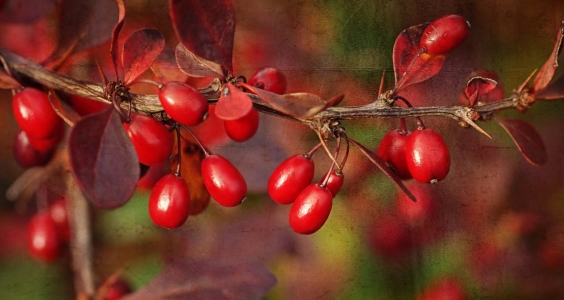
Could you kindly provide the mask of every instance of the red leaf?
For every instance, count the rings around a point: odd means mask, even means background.
[[[153,63],[158,57],[162,51],[165,45],[165,41],[163,36],[157,29],[151,28],[143,28],[133,32],[124,43],[122,53],[122,63],[124,70],[124,82],[126,85],[131,83],[149,69]]]
[[[70,50],[76,52],[96,46],[101,44],[109,39],[118,13],[115,0],[84,0],[80,1],[72,0],[63,0],[59,7],[57,39],[56,47],[45,63],[50,63],[64,57],[66,52]]]
[[[235,300],[241,300],[262,299],[275,284],[276,279],[263,264],[250,261],[225,261],[209,259],[204,261],[196,261],[192,259],[177,260],[169,263],[159,275],[145,286],[133,294],[126,296],[122,300],[167,299],[213,299],[220,300],[224,299]]]
[[[215,113],[217,117],[223,120],[236,120],[241,118],[245,116],[249,113],[252,108],[253,104],[249,96],[230,83],[226,83],[223,87],[215,109]]]
[[[76,123],[70,133],[68,144],[71,168],[79,186],[87,198],[97,207],[103,209],[110,209],[118,207],[126,203],[134,193],[140,172],[139,164],[135,150],[121,123],[120,117],[111,105],[101,112],[87,116]]]
[[[151,67],[151,69],[161,82],[167,82],[172,81],[185,82],[188,78],[188,76],[180,70],[176,62],[175,53],[169,46],[165,45],[164,49],[159,56],[155,61]]]
[[[123,27],[125,15],[125,5],[123,0],[116,0],[118,8],[118,21],[114,27],[112,32],[111,39],[110,53],[114,67],[116,82],[118,79],[118,70],[117,63],[118,59],[117,56],[117,52],[119,37],[119,33]]]
[[[361,144],[354,140],[348,137],[346,137],[348,141],[358,148],[369,160],[379,168],[396,184],[398,188],[408,196],[411,200],[415,202],[416,200],[415,196],[410,192],[396,173],[382,160],[375,153],[371,151]]]
[[[393,61],[395,80],[396,84],[398,83],[411,62],[420,50],[420,40],[423,32],[430,23],[424,23],[407,28],[400,33],[396,39],[393,48]]]
[[[528,162],[536,166],[543,165],[548,159],[545,146],[542,138],[534,127],[530,124],[524,121],[516,119],[495,119],[508,133]]]
[[[491,91],[497,86],[497,82],[490,78],[480,76],[476,76],[471,78],[467,83],[467,86],[465,90],[465,93],[469,100],[469,107],[474,107],[475,101],[479,99]]]
[[[58,96],[56,91],[51,89],[48,95],[52,105],[54,109],[57,113],[69,126],[73,127],[81,118],[81,117],[70,105],[65,102],[60,100]]]
[[[402,89],[408,86],[418,83],[422,82],[434,76],[440,72],[444,63],[446,56],[442,55],[437,56],[433,56],[423,53],[415,58],[414,62],[408,70],[403,75],[400,79],[400,83],[396,85],[395,90],[396,93]]]
[[[10,76],[6,73],[2,71],[0,71],[0,89],[17,89],[21,87],[22,86],[17,80]]]
[[[235,25],[235,19],[232,5],[229,0],[212,1],[196,0],[170,0],[170,13],[174,29],[182,44],[192,53],[200,57],[218,64],[222,66],[228,73],[232,74],[232,60],[233,44]]]
[[[214,77],[218,78],[223,79],[224,77],[221,65],[204,59],[195,55],[187,49],[185,48],[183,44],[179,43],[176,48],[176,59],[178,66],[182,71],[188,75],[196,77]]]
[[[539,91],[545,88],[549,84],[553,77],[558,66],[558,57],[562,49],[562,43],[564,36],[564,21],[562,21],[558,31],[557,36],[553,50],[551,54],[535,78],[532,89],[533,93]]]
[[[564,98],[564,74],[562,74],[548,86],[540,91],[534,94],[535,98],[540,99],[548,100],[552,100]]]
[[[0,22],[12,22],[23,23],[30,22],[51,12],[55,8],[56,4],[56,0],[7,0],[2,2],[0,14]]]
[[[343,95],[336,96],[327,101],[314,94],[305,93],[277,94],[252,86],[248,84],[240,83],[241,85],[255,94],[263,101],[267,103],[275,109],[286,114],[299,118],[309,118],[329,107],[336,105],[343,99]]]

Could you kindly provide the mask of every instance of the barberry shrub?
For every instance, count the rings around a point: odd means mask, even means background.
[[[464,299],[471,292],[481,298],[562,298],[556,273],[564,258],[559,235],[564,222],[558,213],[562,190],[561,135],[560,100],[564,95],[558,63],[563,40],[562,7],[543,8],[544,19],[527,23],[515,16],[488,27],[481,4],[441,5],[412,14],[404,8],[373,19],[382,8],[379,3],[350,4],[338,1],[303,3],[168,0],[168,5],[122,1],[28,1],[0,0],[0,55],[2,63],[0,86],[11,91],[6,109],[20,132],[12,134],[14,161],[26,169],[5,194],[14,204],[0,205],[1,262],[16,266],[0,270],[8,290],[17,285],[11,278],[32,278],[34,287],[44,284],[34,276],[17,276],[20,262],[9,258],[27,243],[29,257],[46,264],[34,272],[48,272],[75,286],[76,299],[118,298],[128,294],[128,299],[195,298],[233,299],[346,297],[406,299],[450,297]],[[146,174],[158,167],[159,173],[146,185]],[[507,38],[518,27],[519,39]],[[508,293],[515,283],[524,289]],[[518,163],[520,153],[530,165]],[[524,29],[540,30],[532,37]],[[135,288],[119,284],[122,278]],[[492,52],[485,45],[499,45]],[[523,11],[537,10],[524,4]],[[546,58],[544,66],[533,64]],[[526,115],[507,114],[516,110]]]

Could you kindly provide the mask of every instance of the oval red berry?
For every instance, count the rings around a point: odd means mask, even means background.
[[[380,143],[377,150],[377,156],[387,163],[390,168],[403,180],[411,179],[412,177],[407,167],[405,151],[406,149],[406,145],[410,132],[402,134],[398,129],[394,129],[386,134]]]
[[[321,185],[326,179],[329,175],[329,177],[327,180],[326,187],[331,193],[334,198],[336,195],[340,190],[344,182],[344,174],[333,169],[330,173],[326,173],[320,181]]]
[[[15,94],[12,101],[13,112],[16,120],[21,129],[25,131],[30,138],[37,139],[43,139],[48,138],[59,132],[64,125],[62,120],[54,110],[48,98],[47,94],[40,90],[33,88],[26,88]]]
[[[158,95],[163,108],[168,115],[177,122],[186,126],[195,126],[202,122],[207,114],[209,106],[205,97],[196,89],[184,83],[171,81],[165,84],[159,91]]]
[[[290,210],[289,217],[289,224],[296,233],[305,234],[311,234],[319,230],[324,225],[330,214],[332,206],[332,194],[328,189],[320,187],[320,184],[310,184],[298,195]]]
[[[467,37],[469,28],[469,24],[463,17],[456,15],[446,15],[430,23],[423,32],[420,42],[420,46],[426,49],[426,53],[430,55],[444,55],[460,45]]]
[[[25,132],[20,130],[16,136],[14,141],[13,148],[13,152],[16,162],[21,166],[25,168],[30,168],[36,166],[40,166],[44,165],[48,162],[52,155],[52,151],[40,151],[31,146],[31,142],[29,138]]]
[[[275,68],[268,67],[256,71],[249,79],[248,83],[253,86],[278,94],[285,94],[287,84],[285,76],[279,70]]]
[[[204,184],[210,195],[214,199],[222,206],[231,207],[239,205],[245,199],[247,192],[247,185],[245,179],[236,167],[223,157],[217,154],[213,154],[203,159],[201,166],[202,176]]]
[[[140,163],[150,166],[158,165],[165,162],[169,157],[172,151],[173,143],[173,139],[171,134],[163,124],[151,117],[140,114],[131,114],[131,123],[124,123],[124,127],[134,146]]]
[[[311,183],[314,175],[314,163],[309,159],[300,154],[298,154],[287,159],[276,168],[271,175],[268,182],[268,193],[275,202],[282,204],[289,204],[293,202],[301,191]]]
[[[183,178],[172,174],[168,174],[160,179],[154,186],[149,199],[149,213],[152,220],[156,225],[166,228],[177,228],[184,224],[189,215],[190,203],[190,196],[187,184]]]
[[[406,145],[406,161],[409,171],[415,180],[422,183],[432,183],[444,179],[447,175],[450,169],[450,154],[446,144],[440,135],[431,129],[428,128],[423,130],[417,130],[412,133],[409,138]]]
[[[53,261],[57,258],[60,251],[60,241],[58,237],[55,223],[51,218],[48,212],[40,212],[32,217],[28,226],[27,239],[28,250],[31,256],[43,262],[49,262]]]
[[[256,132],[258,128],[259,124],[259,116],[258,111],[252,110],[246,115],[242,119],[232,120],[228,120],[224,121],[225,130],[228,136],[233,140],[237,142],[242,142],[247,140],[251,138]]]

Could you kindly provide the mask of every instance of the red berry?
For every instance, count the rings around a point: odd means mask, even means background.
[[[403,134],[398,129],[394,129],[386,134],[382,140],[377,150],[377,156],[387,163],[392,170],[403,180],[411,179],[412,177],[407,166],[405,153],[407,140],[410,135],[409,131]]]
[[[29,254],[33,257],[44,262],[50,262],[56,259],[60,251],[60,242],[58,237],[55,223],[51,218],[48,212],[40,212],[32,217],[28,226],[27,241]]]
[[[404,192],[400,192],[396,200],[396,205],[399,216],[403,218],[406,221],[412,223],[420,223],[430,219],[434,213],[436,198],[432,193],[428,185],[424,185],[415,183],[407,186],[415,197],[417,201],[413,202]]]
[[[50,152],[54,150],[57,146],[64,136],[64,127],[59,127],[55,133],[50,137],[43,139],[38,139],[30,138],[29,141],[32,147],[39,151],[48,152]]]
[[[124,127],[132,142],[138,156],[140,163],[150,166],[158,165],[165,162],[169,157],[172,151],[173,143],[173,139],[171,134],[163,124],[151,117],[140,114],[131,114],[131,123],[124,123]]]
[[[466,294],[462,285],[458,279],[453,277],[446,277],[436,281],[432,283],[421,292],[421,293],[417,298],[417,300],[462,300],[467,299]]]
[[[55,223],[58,236],[61,241],[68,242],[70,239],[70,230],[68,220],[68,216],[66,202],[64,198],[61,198],[50,203],[49,208],[49,214],[54,223]]]
[[[421,130],[417,130],[412,133],[408,139],[406,146],[406,160],[409,171],[415,180],[422,183],[433,183],[444,179],[448,173],[450,168],[450,155],[447,147],[444,141],[439,134],[431,129],[427,129]]]
[[[326,173],[322,179],[321,178],[320,184],[322,184],[328,176],[329,176],[328,180],[326,184],[326,188],[330,191],[334,198],[336,195],[340,190],[343,184],[344,180],[344,174],[334,169],[330,173]]]
[[[77,113],[82,116],[100,112],[110,105],[110,104],[99,101],[84,97],[75,95],[70,95],[70,101],[72,106]]]
[[[435,20],[427,26],[422,35],[420,42],[420,46],[426,49],[426,53],[430,55],[444,55],[460,45],[467,37],[469,28],[469,24],[463,17],[456,15],[446,15]]]
[[[149,213],[152,220],[156,225],[166,228],[176,228],[184,224],[189,215],[190,201],[190,196],[187,184],[183,178],[172,174],[168,174],[160,179],[155,185],[151,193],[149,200]]]
[[[375,220],[369,232],[369,241],[372,248],[377,254],[387,258],[397,258],[402,257],[407,254],[413,243],[412,242],[409,227],[404,221],[392,214],[386,213]]]
[[[14,142],[13,147],[13,151],[16,162],[21,166],[25,168],[30,168],[36,166],[40,166],[44,165],[48,162],[52,155],[52,151],[39,151],[31,146],[30,140],[25,132],[20,130],[16,136]]]
[[[165,84],[159,91],[159,98],[164,110],[172,119],[181,124],[187,126],[193,126],[197,125],[203,121],[207,114],[209,105],[205,97],[196,89],[186,84],[179,82],[172,81]]]
[[[310,184],[298,195],[290,210],[289,217],[289,224],[296,233],[305,234],[311,234],[319,230],[324,224],[328,218],[332,207],[332,194],[327,188],[323,188],[318,184]]]
[[[233,164],[223,157],[217,154],[213,154],[203,159],[201,166],[202,176],[204,184],[210,195],[214,199],[223,206],[230,207],[237,206],[245,199],[247,192],[247,185],[243,176]]]
[[[249,79],[248,84],[265,90],[271,92],[278,94],[284,94],[287,85],[285,75],[277,69],[268,67],[259,70],[254,73]]]
[[[289,204],[293,202],[301,191],[311,183],[314,175],[314,165],[312,161],[304,156],[305,155],[298,154],[287,159],[276,168],[271,175],[268,182],[268,193],[275,202],[282,204]]]
[[[237,142],[242,142],[247,140],[251,138],[256,132],[258,128],[259,122],[259,115],[257,111],[251,110],[248,114],[243,117],[239,119],[233,120],[225,120],[224,123],[225,130],[228,136],[233,140]]]
[[[115,281],[108,289],[104,298],[102,299],[107,300],[116,300],[120,299],[126,295],[131,293],[132,291],[128,283],[123,280],[120,278]]]
[[[35,139],[45,139],[51,137],[59,131],[64,125],[62,120],[54,110],[48,98],[47,94],[40,90],[33,88],[26,88],[15,94],[12,102],[13,112],[16,120],[21,129],[26,132],[29,137]]]

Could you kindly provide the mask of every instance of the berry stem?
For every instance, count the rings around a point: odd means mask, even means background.
[[[182,176],[181,175],[181,159],[182,155],[181,138],[182,138],[178,124],[174,124],[174,129],[176,134],[177,146],[177,156],[178,162],[176,170],[174,175],[178,177]]]
[[[180,126],[187,131],[188,131],[198,144],[199,146],[202,150],[203,151],[206,158],[210,156],[211,155],[206,149],[201,142],[193,132],[187,127],[183,125]]]
[[[118,93],[122,93],[126,90],[125,89],[121,87],[114,90],[111,97],[112,101],[112,103],[115,109],[120,115],[122,122],[129,123],[127,124],[131,123],[131,117],[127,114],[124,113],[120,105],[120,103],[118,103],[118,96],[121,100],[121,96],[118,95]],[[130,108],[131,110],[131,106],[130,104]],[[132,101],[127,101],[130,102]]]
[[[408,107],[413,107],[409,101],[405,98],[401,96],[397,95],[396,95],[392,98],[395,100],[397,100],[398,99],[403,101],[407,106]],[[425,129],[425,126],[421,118],[419,117],[415,117],[416,119],[418,129]],[[405,127],[405,122],[403,117],[402,119],[403,123],[402,124],[402,129],[406,134],[407,132],[407,131]]]

